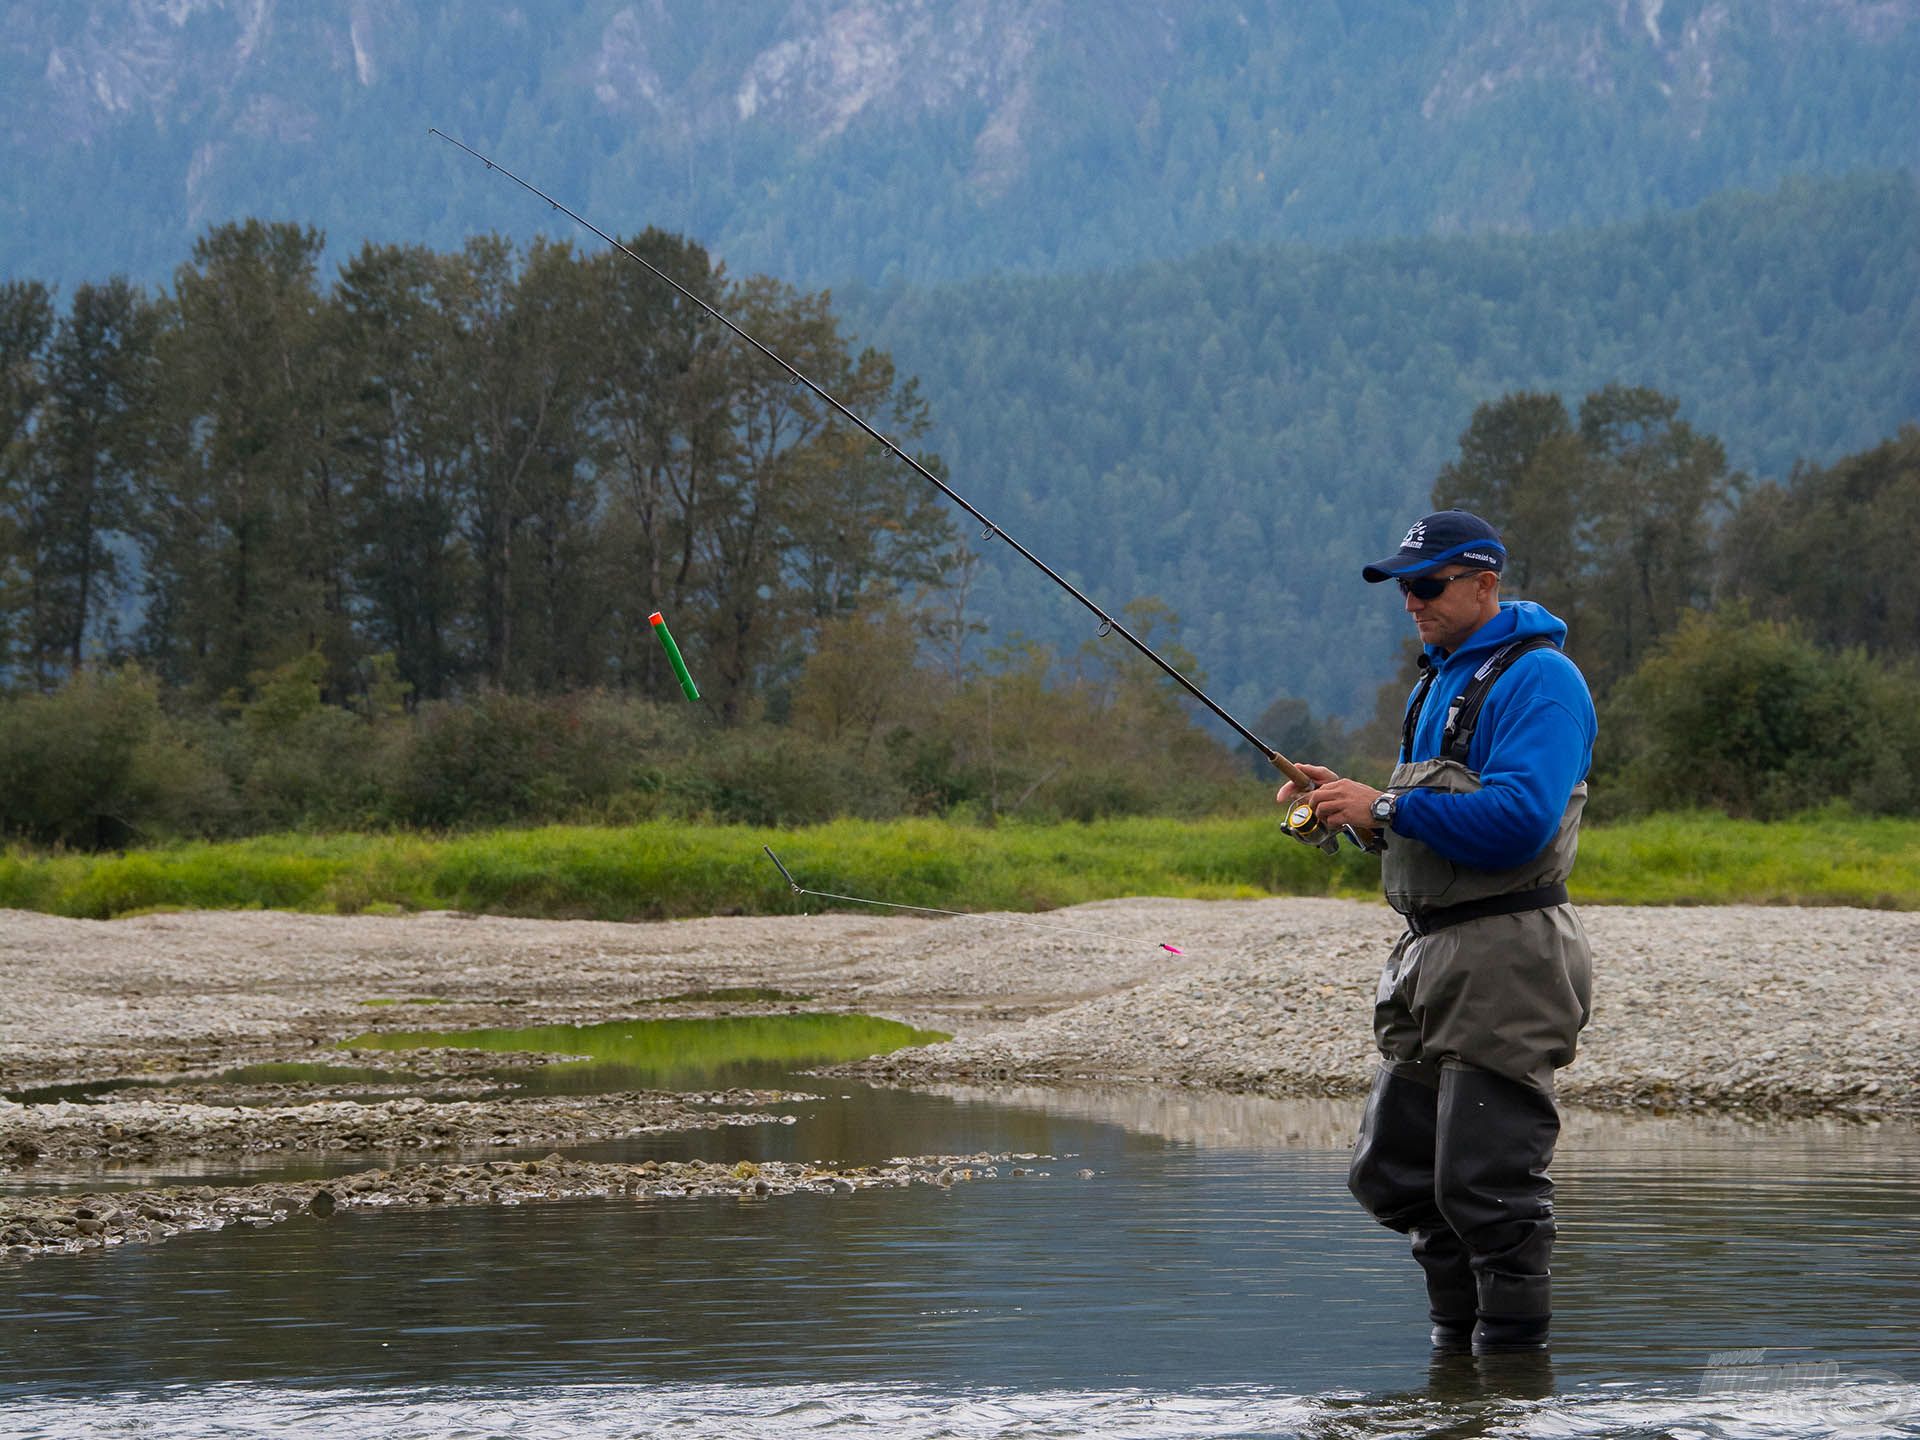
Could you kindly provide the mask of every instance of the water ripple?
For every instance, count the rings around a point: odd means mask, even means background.
[[[1920,1437],[1920,1386],[1863,1377],[1846,1384],[1787,1384],[1763,1394],[1593,1393],[1530,1398],[1502,1395],[1302,1396],[1241,1386],[1182,1393],[1136,1389],[941,1392],[912,1386],[564,1386],[485,1396],[449,1391],[300,1390],[230,1383],[157,1396],[132,1394],[17,1402],[0,1418],[0,1440],[58,1436],[70,1440],[166,1440],[324,1433],[332,1440],[505,1440],[621,1440],[669,1431],[681,1440],[754,1440],[813,1434],[910,1440],[1076,1440],[1079,1436],[1115,1440],[1351,1440],[1399,1433],[1464,1437],[1684,1437],[1688,1440],[1800,1440],[1811,1436]]]

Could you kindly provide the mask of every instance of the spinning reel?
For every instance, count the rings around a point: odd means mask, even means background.
[[[1377,854],[1386,849],[1380,833],[1375,831],[1362,831],[1351,825],[1344,825],[1335,830],[1316,815],[1310,794],[1296,795],[1282,815],[1282,829],[1292,838],[1320,849],[1330,855],[1337,854],[1342,836],[1363,852]]]

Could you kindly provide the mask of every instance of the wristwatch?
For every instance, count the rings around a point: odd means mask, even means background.
[[[1371,804],[1370,809],[1371,819],[1381,828],[1390,828],[1395,818],[1400,794],[1390,791],[1381,793]]]

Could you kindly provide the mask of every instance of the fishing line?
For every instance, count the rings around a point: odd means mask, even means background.
[[[573,209],[483,153],[433,126],[428,133],[463,151],[568,218],[639,265],[720,324],[839,414],[983,525],[982,539],[998,537],[1100,620],[1099,635],[1117,634],[1250,744],[1293,784],[1298,795],[1285,813],[1282,826],[1292,837],[1334,853],[1341,837],[1319,820],[1306,796],[1315,784],[1303,770],[1259,737],[1162,656],[873,424],[697,293]],[[1371,833],[1348,826],[1341,832],[1362,849],[1375,849]]]
[[[1060,924],[1034,917],[960,911],[878,900],[820,891],[800,885],[769,846],[763,845],[763,850],[788,883],[793,893],[863,905],[935,915],[1041,927],[1051,931],[1086,934],[1112,943],[1117,937],[1112,932],[1092,930],[1086,927]],[[1158,947],[1180,957],[1186,955],[1182,949],[1161,941]]]

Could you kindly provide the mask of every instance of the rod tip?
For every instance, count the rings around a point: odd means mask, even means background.
[[[769,845],[763,844],[763,850],[782,875],[787,881],[793,893],[798,894],[808,893],[794,879],[784,865],[772,851]]]
[[[649,617],[649,624],[655,626],[660,626],[664,624],[664,617],[661,612],[655,611]]]

